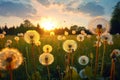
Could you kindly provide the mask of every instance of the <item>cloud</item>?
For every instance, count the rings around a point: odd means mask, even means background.
[[[78,10],[83,12],[84,13],[89,14],[91,16],[101,16],[105,14],[104,10],[104,6],[103,8],[102,6],[97,4],[98,3],[92,2],[88,2],[87,4],[83,5],[79,5]]]
[[[27,16],[31,16],[31,14],[35,14],[36,12],[36,11],[30,4],[16,3],[15,1],[15,3],[12,1],[1,1],[0,4],[0,16],[13,16],[22,17],[23,18]]]
[[[38,0],[39,3],[45,6],[51,5],[49,4],[51,3],[47,0]]]

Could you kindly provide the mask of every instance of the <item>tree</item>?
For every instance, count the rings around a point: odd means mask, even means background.
[[[120,2],[118,2],[114,8],[114,10],[112,14],[112,17],[110,22],[111,24],[111,28],[110,33],[114,34],[119,33],[120,33]]]

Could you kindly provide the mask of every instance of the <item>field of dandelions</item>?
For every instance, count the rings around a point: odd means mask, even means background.
[[[120,80],[119,73],[120,75],[120,58],[119,60],[120,54],[120,34],[112,35],[108,33],[103,34],[107,28],[105,30],[104,23],[103,24],[104,18],[99,25],[95,20],[92,25],[97,25],[97,30],[93,31],[93,35],[88,34],[83,31],[82,31],[77,36],[75,31],[72,31],[72,35],[70,35],[66,30],[64,34],[65,35],[57,35],[53,32],[50,33],[50,35],[41,35],[36,32],[38,31],[33,30],[29,30],[24,34],[21,33],[17,35],[12,36],[10,35],[6,35],[4,31],[0,36],[0,80]],[[99,20],[98,18],[98,22],[100,22]]]

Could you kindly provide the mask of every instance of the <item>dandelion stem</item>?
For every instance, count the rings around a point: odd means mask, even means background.
[[[95,67],[94,76],[96,77],[98,65],[98,61],[99,51],[99,47],[100,39],[100,35],[98,35],[98,42],[96,48],[96,56]]]
[[[115,80],[115,63],[113,59],[112,58],[112,62],[110,75],[110,80]]]
[[[48,80],[50,80],[50,72],[48,64],[47,66],[48,76]]]
[[[106,50],[106,43],[104,41],[104,49],[102,59],[101,70],[101,74],[100,72],[101,76],[102,76],[104,68],[104,58]]]

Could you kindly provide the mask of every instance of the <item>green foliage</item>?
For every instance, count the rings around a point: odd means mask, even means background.
[[[120,33],[120,2],[118,2],[114,8],[114,10],[112,14],[112,17],[110,23],[111,21],[111,31],[109,31],[113,34],[118,33]]]

